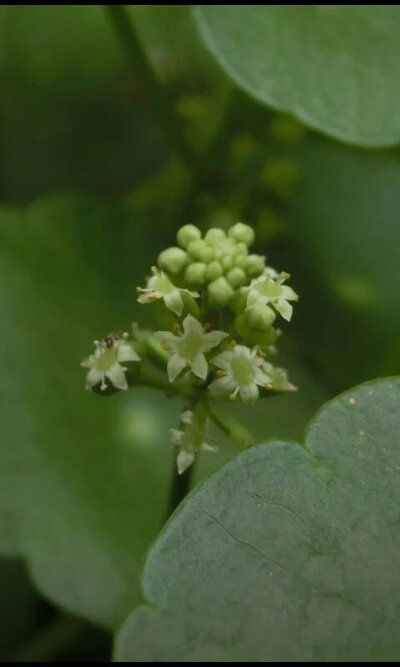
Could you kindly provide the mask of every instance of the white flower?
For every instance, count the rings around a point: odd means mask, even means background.
[[[270,362],[263,361],[262,367],[265,372],[270,376],[271,380],[267,388],[271,390],[279,392],[292,391],[297,391],[297,387],[289,382],[286,370],[285,369],[273,366]]]
[[[194,413],[188,410],[181,414],[181,421],[186,430],[170,429],[171,441],[172,446],[179,448],[177,459],[177,464],[178,474],[182,474],[194,462],[196,453],[200,451],[217,451],[218,449],[215,445],[211,444],[203,439],[204,431],[206,427],[205,422],[200,429],[197,423],[193,421]]]
[[[152,267],[153,276],[148,279],[147,288],[137,288],[139,294],[138,298],[138,302],[143,304],[150,303],[158,299],[163,299],[166,307],[178,316],[182,314],[183,307],[182,292],[187,293],[193,297],[198,297],[199,293],[176,287],[164,272],[160,271],[155,267]]]
[[[178,375],[185,367],[189,366],[194,374],[203,380],[207,379],[208,365],[205,355],[213,348],[219,345],[224,338],[228,336],[227,333],[220,331],[205,332],[200,322],[190,314],[185,317],[183,324],[183,333],[179,335],[175,335],[170,332],[165,331],[155,332],[155,336],[159,339],[165,348],[171,351],[171,355],[168,362],[167,369],[169,380],[172,383]]]
[[[275,276],[273,269],[267,269],[262,276],[252,281],[248,289],[248,294],[247,305],[250,306],[257,303],[270,304],[280,313],[282,317],[288,321],[291,319],[293,308],[289,301],[298,301],[298,296],[291,287],[282,283],[291,276],[284,272]]]
[[[106,378],[118,389],[123,390],[128,389],[125,373],[127,369],[120,363],[131,361],[139,361],[140,357],[136,353],[131,344],[127,342],[128,333],[118,337],[111,334],[100,341],[94,341],[96,351],[81,363],[82,366],[89,369],[86,380],[86,389],[91,389],[99,383],[102,391],[107,388]]]
[[[229,398],[234,399],[238,393],[243,400],[247,402],[253,402],[258,398],[259,394],[258,386],[262,386],[266,387],[271,381],[270,377],[263,368],[263,360],[257,353],[257,348],[251,349],[243,345],[237,345],[232,349],[224,352],[216,356],[211,363],[220,369],[217,373],[220,377],[210,385],[210,390],[226,394],[230,394]]]

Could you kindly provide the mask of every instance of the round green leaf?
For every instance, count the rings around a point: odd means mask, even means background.
[[[127,661],[379,661],[399,658],[400,572],[399,559],[400,537],[400,377],[364,384],[327,404],[315,417],[307,434],[305,447],[296,443],[272,442],[249,449],[203,484],[174,515],[148,555],[143,578],[144,597],[147,602],[130,615],[117,639],[116,659]]]
[[[227,74],[243,89],[258,100],[277,109],[292,112],[307,125],[342,141],[368,146],[393,145],[400,140],[400,115],[399,111],[400,87],[399,69],[400,45],[398,38],[400,26],[400,15],[397,7],[383,6],[352,6],[206,5],[197,10],[198,23],[205,42]]]

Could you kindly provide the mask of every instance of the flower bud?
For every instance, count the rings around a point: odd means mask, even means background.
[[[219,261],[226,257],[232,257],[232,262],[237,253],[237,246],[236,242],[232,239],[228,239],[226,238],[221,241],[216,247],[214,253],[214,258]]]
[[[248,276],[252,277],[256,277],[260,275],[263,271],[265,267],[265,258],[262,256],[253,254],[246,257],[244,264],[244,268]]]
[[[221,263],[215,260],[214,261],[207,265],[206,272],[205,274],[207,282],[210,282],[215,280],[221,276],[223,272],[221,265]]]
[[[230,307],[237,315],[242,314],[246,307],[247,303],[247,293],[241,290],[236,290],[230,302]]]
[[[211,248],[206,244],[204,240],[195,240],[189,243],[187,250],[188,253],[192,259],[202,262],[207,263],[211,261],[213,257],[213,252]]]
[[[226,278],[232,287],[235,288],[242,286],[246,281],[246,275],[244,271],[238,267],[234,267],[227,273]]]
[[[234,265],[237,267],[246,271],[246,262],[248,257],[244,255],[240,254],[234,258]]]
[[[190,285],[200,285],[205,283],[206,281],[205,275],[206,271],[206,264],[199,262],[194,262],[187,267],[185,273],[184,277],[185,281]]]
[[[235,254],[238,255],[248,255],[248,249],[247,245],[243,242],[237,242],[235,250]]]
[[[212,282],[208,286],[208,297],[210,306],[215,307],[223,307],[227,305],[232,297],[234,293],[232,288],[227,281],[225,277],[222,276]]]
[[[275,320],[276,316],[273,310],[269,306],[262,304],[257,304],[256,304],[247,308],[244,313],[245,319],[247,324],[251,327],[257,329],[263,330],[267,330],[272,325]]]
[[[218,244],[224,237],[225,239],[225,233],[222,229],[218,228],[210,228],[205,235],[205,239],[204,239],[207,244],[214,245]]]
[[[192,295],[188,290],[182,290],[181,294],[183,305],[183,311],[185,314],[190,313],[193,317],[198,318],[200,314],[200,310],[198,305]]]
[[[191,242],[201,239],[201,232],[198,228],[191,224],[187,224],[182,227],[178,230],[177,237],[178,242],[182,247],[186,249]]]
[[[235,239],[236,241],[245,243],[249,247],[254,241],[255,235],[253,229],[249,226],[239,222],[229,229],[228,234],[230,237]]]
[[[230,255],[224,255],[219,261],[220,264],[224,272],[229,271],[234,265],[234,258]]]
[[[275,330],[272,326],[265,330],[253,328],[247,323],[245,313],[236,317],[235,322],[235,328],[239,335],[243,337],[249,345],[258,345],[262,347],[266,347],[272,345],[276,340],[277,334]]]
[[[170,273],[175,274],[179,273],[188,263],[188,257],[185,251],[180,248],[176,247],[171,247],[161,252],[159,256],[158,261],[159,266],[164,270]]]

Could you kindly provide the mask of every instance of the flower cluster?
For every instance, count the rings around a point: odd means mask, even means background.
[[[171,430],[173,445],[178,448],[178,468],[181,473],[192,462],[197,451],[213,448],[204,437],[205,421],[204,406],[211,397],[233,400],[238,396],[245,402],[253,403],[261,396],[276,392],[292,391],[296,388],[288,381],[286,370],[274,366],[268,358],[274,353],[278,332],[274,325],[278,316],[290,322],[297,295],[286,282],[290,277],[288,273],[280,273],[266,265],[265,257],[248,251],[254,240],[254,231],[247,225],[238,222],[226,232],[217,228],[209,229],[204,236],[198,228],[189,224],[178,230],[177,246],[168,248],[161,253],[145,286],[137,288],[139,304],[150,304],[159,299],[176,319],[170,331],[156,331],[148,337],[141,334],[137,326],[133,330],[133,340],[129,342],[127,334],[108,336],[100,341],[95,341],[95,352],[81,364],[89,369],[87,376],[87,389],[99,385],[103,391],[109,384],[118,389],[127,389],[126,367],[120,364],[127,362],[140,362],[139,369],[148,357],[165,369],[169,385],[184,397],[193,410],[186,410],[182,415],[182,428]],[[200,420],[196,406],[203,405]]]

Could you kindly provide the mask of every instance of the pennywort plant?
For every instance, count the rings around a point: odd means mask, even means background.
[[[172,395],[181,397],[183,405],[179,428],[171,428],[171,445],[176,449],[178,474],[182,474],[193,462],[197,453],[202,450],[214,451],[216,447],[207,436],[207,424],[210,417],[221,429],[221,421],[214,416],[213,404],[219,401],[239,399],[251,404],[274,393],[294,390],[285,370],[276,366],[271,360],[277,352],[276,343],[280,332],[276,325],[279,316],[290,322],[297,293],[285,283],[291,276],[286,272],[279,273],[266,264],[266,258],[249,250],[254,241],[254,230],[240,221],[226,232],[219,228],[210,228],[203,237],[199,228],[190,224],[181,227],[177,234],[177,246],[162,251],[144,286],[137,286],[137,299],[140,304],[147,305],[160,301],[171,316],[170,330],[144,331],[135,322],[130,333],[112,333],[94,342],[95,350],[81,365],[87,368],[86,389],[100,389],[99,394],[117,390],[127,390],[131,385],[150,384]]]

